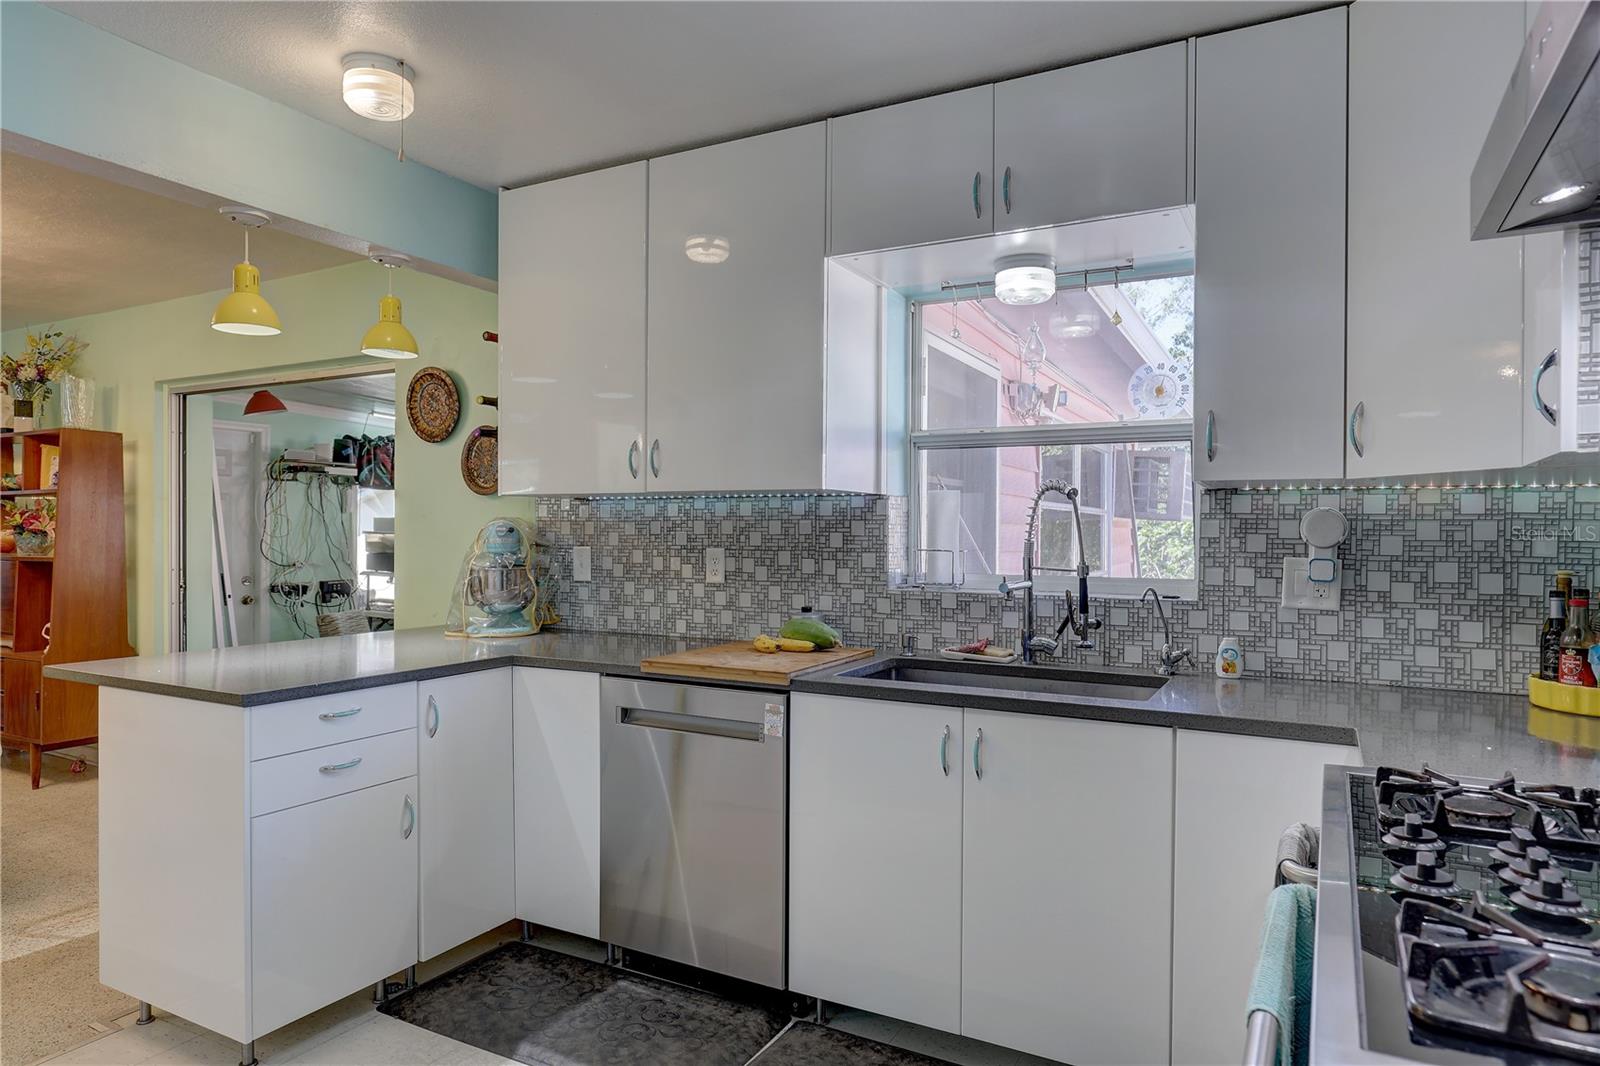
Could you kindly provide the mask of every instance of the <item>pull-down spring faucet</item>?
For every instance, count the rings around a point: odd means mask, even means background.
[[[1022,656],[1024,663],[1034,663],[1038,652],[1055,655],[1060,649],[1062,636],[1069,628],[1077,638],[1076,647],[1091,650],[1095,645],[1089,633],[1102,627],[1101,619],[1089,617],[1088,577],[1090,570],[1087,560],[1078,502],[1079,489],[1060,480],[1046,480],[1041,483],[1030,508],[1022,558],[1022,579],[1016,582],[1001,580],[999,591],[1009,600],[1017,590],[1024,593]],[[1034,563],[1039,508],[1043,497],[1052,492],[1062,494],[1071,504],[1079,564],[1075,569],[1078,576],[1078,588],[1076,602],[1071,591],[1065,593],[1065,614],[1053,638],[1035,635],[1036,624]],[[1036,567],[1041,570],[1057,570],[1061,568]]]

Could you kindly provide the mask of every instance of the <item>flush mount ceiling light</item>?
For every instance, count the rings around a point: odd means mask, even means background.
[[[729,258],[731,251],[730,243],[727,238],[715,235],[697,234],[687,238],[684,247],[686,257],[696,263],[710,265],[721,264]]]
[[[286,405],[269,390],[257,390],[250,396],[243,409],[244,415],[250,416],[287,411]]]
[[[368,258],[389,270],[388,294],[380,298],[380,313],[378,322],[367,331],[361,342],[361,354],[379,358],[394,359],[413,359],[419,356],[419,347],[414,336],[403,324],[401,302],[393,293],[393,271],[410,264],[410,258],[400,253],[388,252],[372,252]]]
[[[1045,302],[1054,296],[1056,289],[1055,263],[1051,256],[1036,254],[1021,254],[1005,257],[997,261],[994,285],[995,295],[1002,303],[1015,306],[1025,306]]]
[[[260,272],[249,262],[249,231],[267,225],[270,220],[266,214],[252,209],[236,206],[223,206],[218,212],[245,228],[243,261],[235,265],[233,273],[233,291],[219,302],[212,316],[211,327],[221,332],[251,336],[268,336],[280,334],[283,330],[276,312],[260,293]]]
[[[402,61],[376,53],[354,53],[344,57],[342,89],[344,102],[356,114],[378,121],[393,122],[409,117],[414,108],[413,69]]]
[[[1581,182],[1562,186],[1535,199],[1533,203],[1541,206],[1564,201],[1581,193],[1589,188],[1589,184]]]

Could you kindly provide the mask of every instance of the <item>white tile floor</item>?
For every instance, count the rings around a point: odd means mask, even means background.
[[[518,1066],[516,1062],[375,1012],[370,988],[349,996],[256,1041],[256,1055],[263,1066]],[[240,1045],[183,1019],[163,1013],[157,1005],[152,1024],[136,1026],[136,1013],[122,1017],[111,1031],[44,1061],[52,1066],[237,1066]],[[1051,1066],[1046,1060],[866,1012],[830,1007],[827,1022],[838,1029],[966,1066]],[[506,926],[419,966],[419,980],[426,981],[515,936],[515,927]],[[559,934],[543,934],[535,939],[545,946],[599,961],[604,951],[592,942]]]

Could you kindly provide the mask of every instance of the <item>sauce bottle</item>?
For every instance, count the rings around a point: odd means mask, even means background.
[[[1559,681],[1562,639],[1563,632],[1566,628],[1567,596],[1560,587],[1550,589],[1548,596],[1548,616],[1539,637],[1539,678],[1548,681]]]
[[[1596,677],[1589,653],[1594,644],[1594,639],[1588,628],[1589,589],[1575,588],[1568,603],[1568,619],[1561,639],[1558,681],[1563,684],[1596,688]]]

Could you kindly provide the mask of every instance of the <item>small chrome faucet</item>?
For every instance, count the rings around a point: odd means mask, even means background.
[[[1170,623],[1162,602],[1162,598],[1153,586],[1146,588],[1141,596],[1141,603],[1148,600],[1152,601],[1163,630],[1164,640],[1160,653],[1160,665],[1157,669],[1157,673],[1163,676],[1173,676],[1181,664],[1187,661],[1192,668],[1195,664],[1192,649],[1184,648],[1173,650],[1172,637]]]
[[[1101,620],[1089,616],[1088,579],[1090,568],[1087,562],[1078,503],[1079,489],[1060,480],[1046,480],[1041,483],[1030,508],[1022,556],[1022,578],[1014,583],[1001,579],[999,590],[1008,601],[1017,590],[1024,593],[1022,656],[1024,663],[1035,663],[1037,653],[1055,654],[1060,650],[1063,634],[1070,628],[1077,638],[1076,647],[1090,650],[1096,645],[1088,634],[1102,627]],[[1076,602],[1071,591],[1065,592],[1066,612],[1053,637],[1037,636],[1034,632],[1036,624],[1034,562],[1039,507],[1043,496],[1055,491],[1066,497],[1072,508],[1079,563],[1075,570],[1078,576],[1078,590]]]

